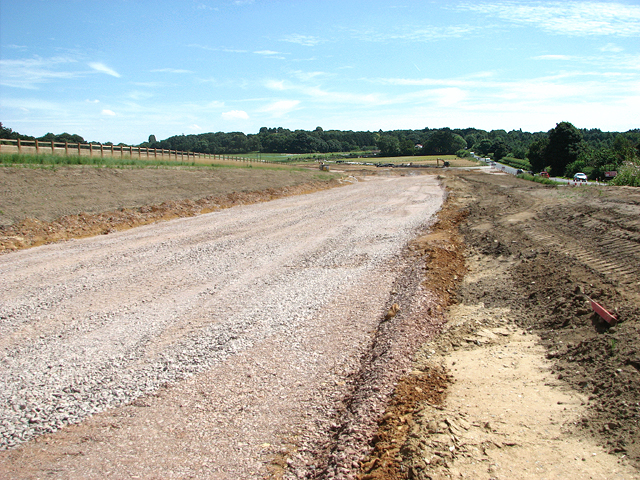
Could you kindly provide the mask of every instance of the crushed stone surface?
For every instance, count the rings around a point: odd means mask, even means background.
[[[434,176],[369,178],[353,185],[156,224],[122,232],[23,250],[0,256],[0,398],[0,478],[231,478],[257,478],[273,474],[279,461],[306,474],[313,471],[313,450],[339,426],[331,424],[344,408],[343,400],[353,394],[360,365],[389,309],[402,295],[400,277],[413,271],[402,254],[410,239],[430,224],[445,195]],[[367,438],[364,432],[352,450],[341,453],[343,463],[356,468]],[[403,324],[412,307],[400,305],[406,309],[385,322]],[[379,390],[381,404],[395,377],[388,374]],[[389,358],[390,370],[406,368],[402,362]],[[303,438],[307,453],[295,454]],[[337,475],[353,478],[347,467]],[[375,407],[362,412],[375,417]],[[407,281],[407,288],[416,289],[415,282]]]

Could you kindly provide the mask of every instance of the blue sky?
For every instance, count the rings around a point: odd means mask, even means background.
[[[76,133],[91,141],[140,144],[152,133],[159,139],[178,134],[240,131],[256,134],[261,126],[306,129],[376,130],[438,128],[442,127],[545,131],[566,120],[579,127],[621,132],[640,126],[640,3],[625,0],[592,2],[349,0],[340,1],[192,0],[177,1],[91,0],[0,0],[0,122],[23,134]]]

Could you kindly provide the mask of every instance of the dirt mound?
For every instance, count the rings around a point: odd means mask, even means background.
[[[328,181],[314,181],[255,191],[232,191],[219,195],[208,195],[195,200],[188,198],[168,201],[155,205],[143,204],[149,192],[143,190],[139,191],[140,199],[136,199],[133,203],[142,203],[142,206],[129,208],[121,207],[116,210],[94,213],[81,213],[63,216],[52,221],[48,221],[35,218],[27,218],[15,224],[0,226],[0,252],[11,251],[73,238],[80,238],[110,233],[160,221],[192,216],[238,205],[255,203],[288,196],[308,193],[341,185],[336,179]],[[193,196],[201,191],[201,186],[188,193]],[[48,212],[41,212],[41,217],[47,218],[52,214]],[[51,205],[52,210],[57,210],[59,206]],[[110,184],[109,188],[120,188],[116,186]],[[83,208],[81,203],[74,208]],[[138,171],[142,174],[148,175],[148,172]]]

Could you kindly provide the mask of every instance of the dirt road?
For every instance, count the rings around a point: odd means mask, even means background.
[[[433,175],[369,179],[350,186],[146,226],[139,229],[19,251],[0,257],[0,319],[2,405],[0,429],[4,448],[28,443],[0,455],[0,478],[51,476],[66,478],[249,478],[266,475],[273,458],[289,454],[290,445],[315,447],[332,427],[383,316],[394,301],[402,303],[405,314],[389,321],[397,326],[413,309],[425,306],[423,295],[418,295],[419,279],[400,254],[409,239],[426,226],[443,201],[443,191]],[[368,382],[376,388],[358,425],[364,442],[398,374],[408,365],[408,356],[393,355],[385,360],[384,378]],[[397,333],[395,343],[405,345],[407,334],[419,339],[420,331]],[[314,468],[300,456],[299,468]],[[359,446],[353,445],[353,462]]]
[[[84,338],[74,351],[58,353],[65,360],[85,347],[74,364],[80,371],[88,353],[107,361],[107,368],[70,379],[65,395],[77,400],[102,389],[114,393],[80,405],[80,415],[90,415],[93,403],[124,402],[121,406],[87,417],[82,423],[31,440],[0,454],[0,472],[8,478],[94,478],[126,476],[145,478],[223,477],[239,470],[212,445],[255,460],[243,470],[248,478],[283,478],[438,479],[640,478],[640,356],[640,191],[630,188],[540,186],[497,172],[450,171],[440,178],[450,193],[436,225],[411,240],[407,249],[390,251],[385,269],[367,268],[375,256],[366,248],[370,232],[347,246],[332,237],[338,221],[347,221],[346,236],[356,232],[338,208],[327,213],[332,219],[316,223],[314,204],[297,223],[326,226],[295,243],[296,249],[319,234],[331,248],[313,244],[298,262],[288,263],[298,252],[278,250],[275,257],[243,257],[231,247],[231,256],[240,267],[261,258],[282,272],[259,282],[264,270],[259,265],[250,295],[233,289],[253,273],[216,283],[210,275],[224,267],[214,262],[201,272],[188,267],[218,253],[207,246],[202,252],[193,244],[165,257],[173,243],[144,236],[149,226],[131,236],[140,240],[137,257],[106,256],[102,264],[114,269],[112,281],[95,282],[77,262],[79,279],[68,292],[81,300],[86,317],[73,313],[50,319],[46,311],[64,308],[63,289],[49,291],[44,284],[24,297],[24,310],[14,312],[26,320],[11,339],[32,338],[16,358],[56,341]],[[194,190],[187,203],[159,208],[148,204],[149,193],[161,200],[162,181],[143,171],[144,182],[131,175],[136,211],[80,216],[71,221],[35,222],[13,231],[27,244],[34,235],[51,239],[114,231],[114,225],[148,223],[168,216],[195,215],[220,201],[203,201]],[[402,191],[380,210],[361,198],[347,199],[343,210],[361,210],[384,229],[394,213],[410,217],[412,192]],[[121,353],[112,369],[106,348],[89,340],[104,337],[113,321],[112,312],[130,327],[125,333],[114,331],[112,338],[136,338],[143,347],[114,343]],[[7,418],[22,418],[27,429],[37,429],[58,399],[54,394],[32,410],[10,408]],[[125,289],[117,288],[129,278],[146,279],[145,272],[126,271],[141,257],[155,280]],[[30,397],[50,388],[24,365],[10,386],[41,381]],[[607,326],[589,307],[589,296],[612,310],[620,322]],[[267,199],[287,192],[267,192],[238,196],[226,191],[227,205]],[[95,180],[95,190],[128,191],[118,175]],[[126,405],[128,390],[110,388],[117,379],[128,381],[144,395]],[[52,321],[66,333],[57,340],[34,326]],[[272,322],[298,301],[310,302],[310,311],[287,310],[288,322]],[[271,291],[291,282],[294,294],[273,298]],[[175,270],[189,280],[185,286],[165,283]],[[254,297],[265,297],[263,311],[244,310]],[[130,371],[146,372],[160,381],[136,382]],[[119,296],[123,306],[103,302],[103,290]],[[296,226],[279,218],[278,228],[295,237]],[[79,195],[72,206],[86,212],[89,195]],[[387,231],[370,241],[371,248],[392,239]],[[299,278],[311,283],[312,294],[297,290]],[[48,197],[46,182],[26,177]],[[194,241],[215,242],[207,228]],[[228,290],[228,305],[210,303]],[[45,367],[65,379],[54,360]],[[46,298],[40,310],[28,306],[38,298]],[[272,240],[280,240],[277,231],[262,232]],[[7,355],[0,367],[4,372],[13,360]],[[241,323],[255,314],[260,324]],[[346,171],[364,181],[366,172]],[[192,182],[185,178],[181,188],[188,192]],[[96,242],[116,240],[112,232]],[[194,353],[202,347],[206,353],[200,361]],[[391,178],[397,171],[374,172]],[[241,326],[225,336],[221,329]],[[325,280],[339,285],[328,290]],[[209,195],[204,181],[200,194]]]

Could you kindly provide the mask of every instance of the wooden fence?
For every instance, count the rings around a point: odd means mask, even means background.
[[[93,157],[98,157],[152,159],[191,163],[199,159],[235,161],[242,162],[275,163],[271,161],[246,157],[231,156],[222,154],[207,154],[192,152],[121,145],[110,145],[61,142],[36,140],[6,139],[0,139],[0,153],[48,154],[69,156],[74,155]]]

